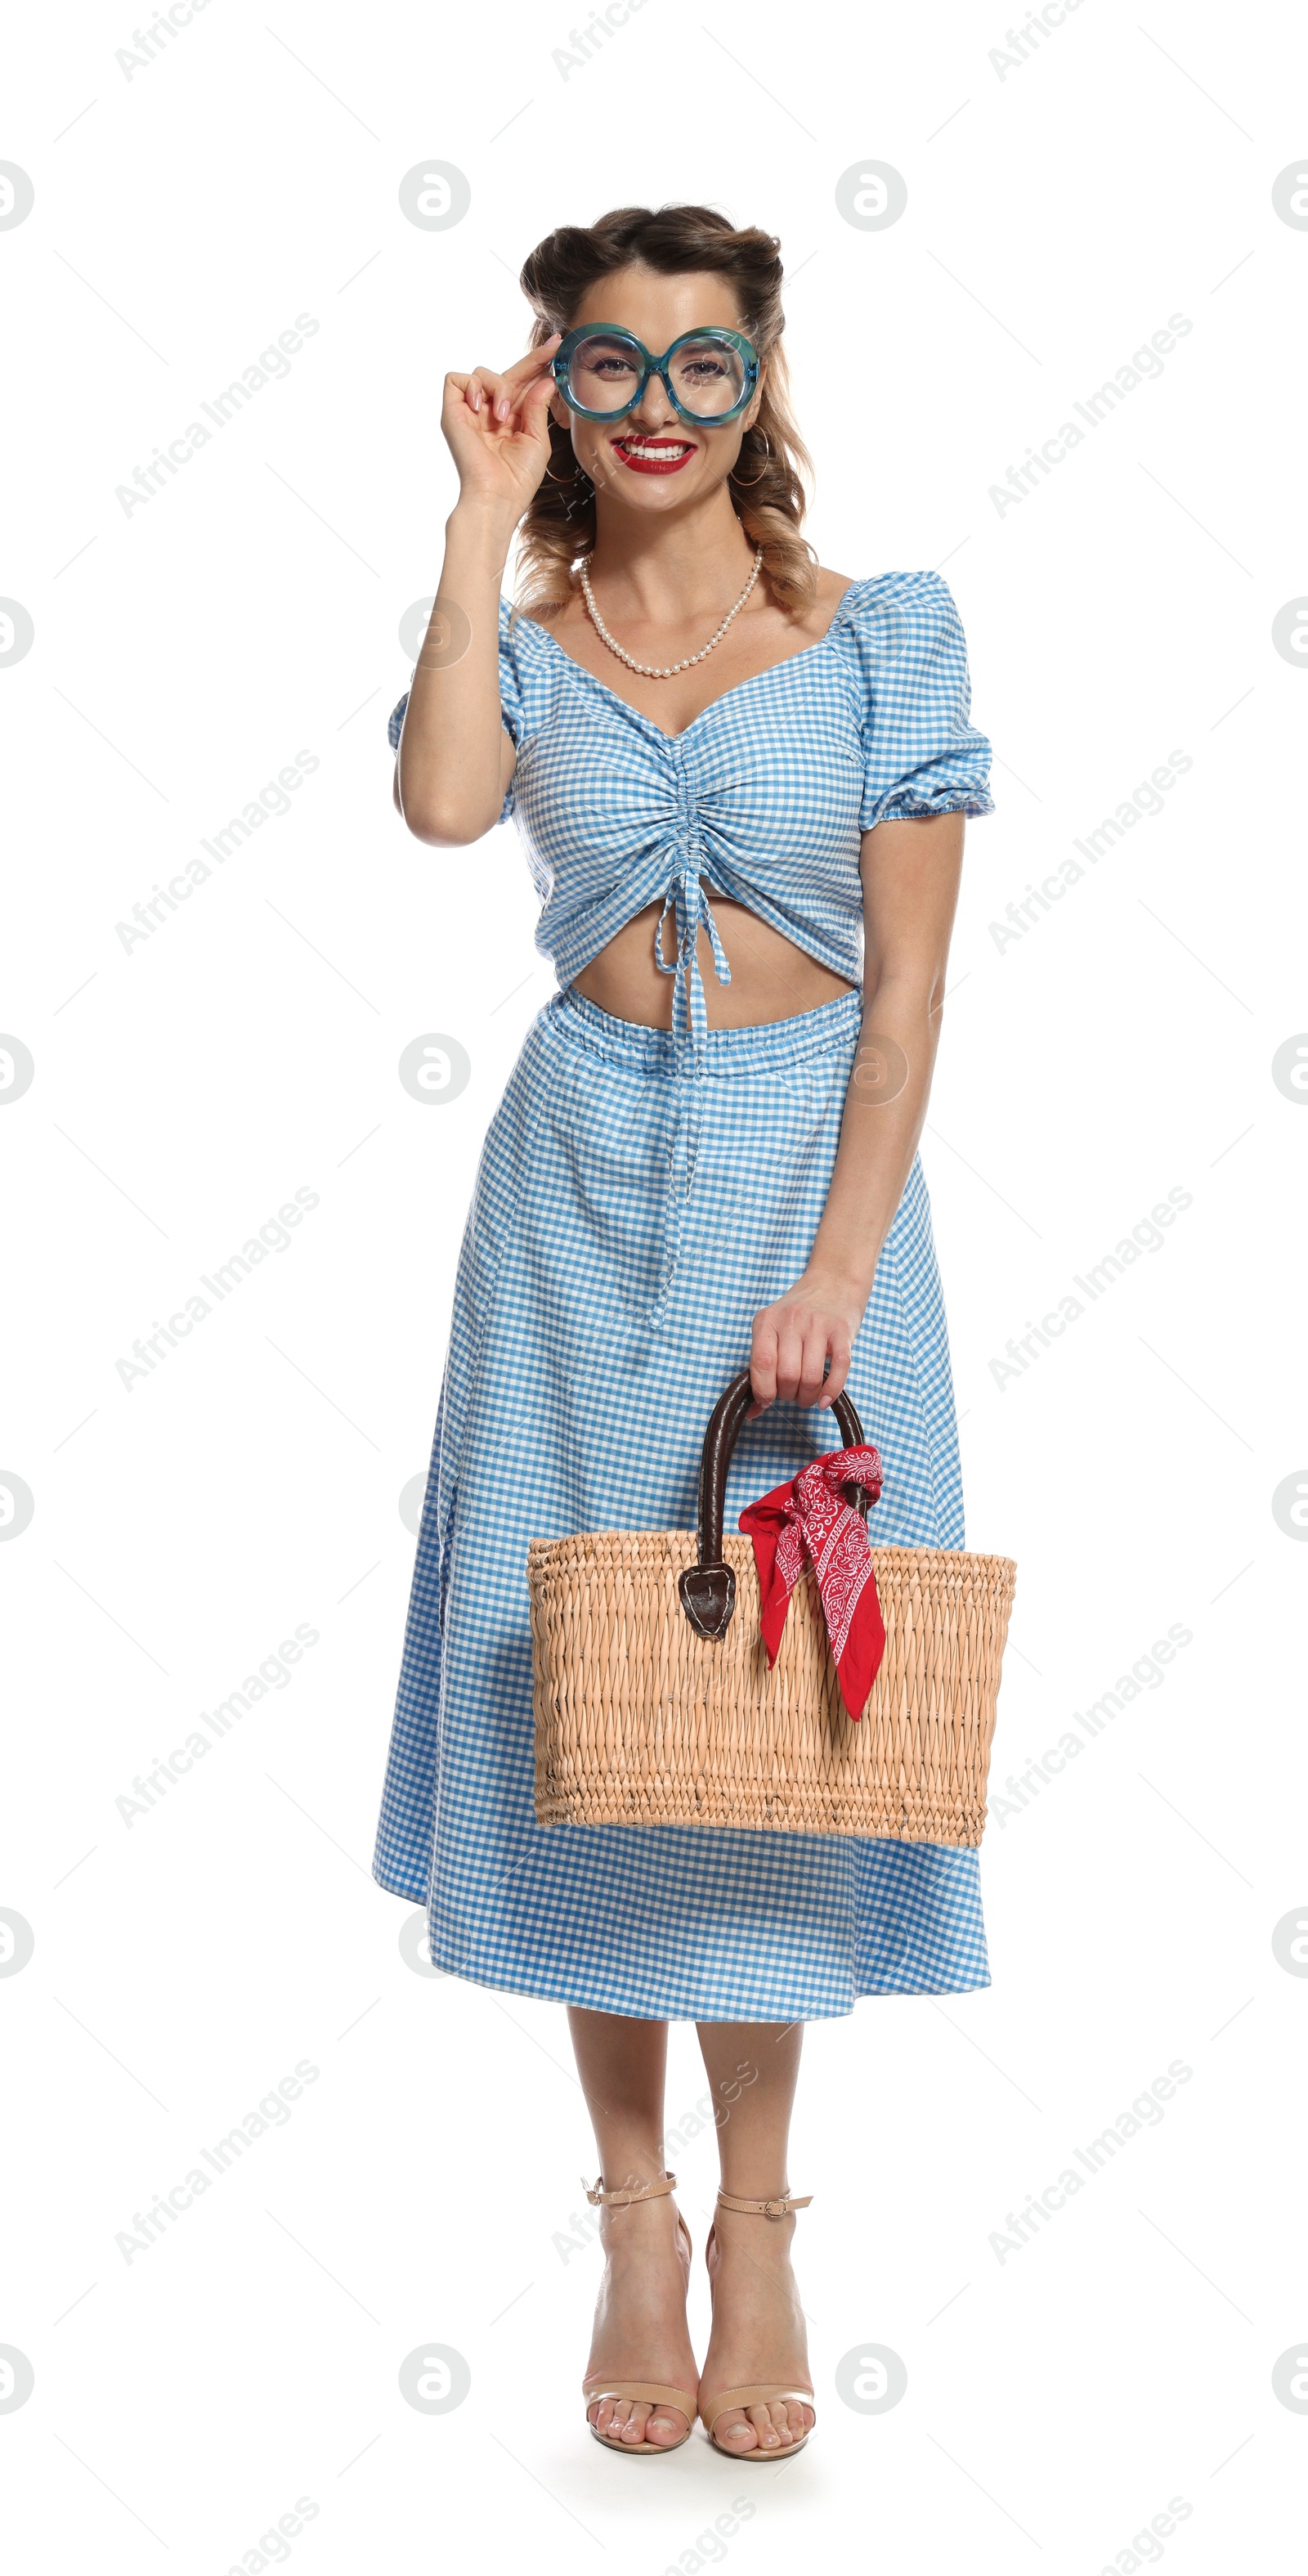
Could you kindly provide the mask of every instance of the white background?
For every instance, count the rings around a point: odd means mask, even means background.
[[[1276,215],[1272,182],[1303,148],[1304,34],[1287,11],[1087,1],[1011,68],[997,9],[642,10],[564,78],[569,24],[512,0],[490,12],[215,0],[128,79],[129,20],[76,4],[11,25],[2,153],[32,175],[34,211],[0,238],[11,437],[2,590],[33,618],[32,650],[0,672],[11,806],[2,1025],[32,1050],[36,1079],[0,1118],[11,1247],[5,1471],[32,1489],[34,1519],[0,1554],[16,1655],[0,1899],[33,1927],[33,1959],[0,1986],[9,2074],[4,2342],[31,2360],[34,2394],[0,2421],[16,2565],[45,2570],[426,2565],[789,2569],[796,2555],[925,2571],[1284,2565],[1308,2422],[1273,2394],[1272,2366],[1308,2329],[1301,2250],[1303,1980],[1277,1964],[1272,1928],[1306,1901],[1295,1547],[1270,1497],[1303,1464],[1301,1114],[1270,1060],[1308,1022],[1300,884],[1304,673],[1273,648],[1272,620],[1304,585],[1301,332],[1308,235]],[[392,812],[385,716],[408,678],[398,621],[434,585],[453,480],[436,428],[441,374],[525,346],[520,260],[555,222],[689,197],[780,234],[799,415],[819,464],[811,536],[840,572],[940,566],[962,609],[999,810],[971,826],[950,1004],[926,1147],[961,1409],[969,1543],[1020,1561],[992,1787],[1019,1773],[1175,1622],[1193,1640],[1078,1761],[989,1827],[982,1862],[994,1987],[943,2003],[873,2001],[810,2032],[792,2161],[821,2429],[801,2460],[758,2476],[691,2446],[659,2468],[618,2466],[587,2439],[578,2397],[599,2256],[572,2228],[593,2151],[557,2008],[411,1972],[369,1863],[413,1553],[398,1496],[428,1462],[456,1249],[480,1140],[548,979],[514,833],[450,854],[423,850]],[[130,1390],[114,1365],[300,1187],[320,1198],[291,1239]],[[302,2059],[320,2070],[288,2117],[130,2263],[114,2240]],[[1003,2262],[988,2240],[1175,2059],[1193,2070],[1156,2124]],[[115,929],[302,748],[320,761],[291,805],[130,950]],[[320,323],[289,369],[141,508],[114,494],[302,312]],[[128,1822],[115,1802],[302,1622],[320,1641],[211,1756]],[[989,928],[1178,747],[1193,767],[1039,925],[1001,949]],[[1173,1188],[1194,1202],[1057,1343],[1001,1388],[988,1365]],[[1178,311],[1193,327],[1150,380],[1011,509],[989,491]],[[428,1031],[457,1036],[473,1067],[458,1101],[421,1107],[396,1078],[400,1049]],[[467,2357],[471,2395],[434,2419],[403,2402],[398,2367],[427,2337]],[[425,154],[468,174],[471,211],[444,233],[405,220],[397,188]],[[835,183],[863,155],[904,173],[908,210],[882,233],[843,220]],[[908,2393],[880,2416],[841,2402],[835,2365],[873,2342],[904,2358]],[[683,2148],[701,2351],[713,2139]],[[673,2030],[670,2122],[704,2093],[692,2030]],[[1192,2508],[1165,2541],[1130,2542],[1175,2496]],[[258,2545],[302,2496],[319,2508],[294,2538]]]

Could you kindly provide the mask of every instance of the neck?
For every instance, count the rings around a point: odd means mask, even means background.
[[[589,567],[590,576],[617,611],[668,625],[727,604],[743,589],[753,565],[755,548],[738,519],[725,485],[699,503],[651,523],[641,514],[615,507],[599,494],[596,543]]]

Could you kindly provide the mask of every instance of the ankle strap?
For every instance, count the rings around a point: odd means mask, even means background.
[[[587,2184],[584,2175],[581,2179],[586,2198],[593,2205],[626,2206],[669,2194],[677,2187],[677,2179],[674,2173],[666,2172],[662,2178],[639,2187],[629,2187],[611,2191],[602,2188],[602,2174],[596,2177],[594,2185]]]
[[[723,2207],[741,2213],[763,2215],[771,2219],[778,2219],[794,2211],[811,2205],[812,2195],[797,2196],[788,2192],[772,2199],[752,2199],[735,2196],[719,2189],[716,2200]]]

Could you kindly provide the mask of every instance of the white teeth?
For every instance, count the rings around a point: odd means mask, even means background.
[[[678,456],[683,456],[692,452],[690,443],[648,445],[628,441],[623,443],[623,451],[629,455],[660,461],[666,461]]]

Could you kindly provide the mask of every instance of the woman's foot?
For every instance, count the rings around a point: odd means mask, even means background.
[[[718,2206],[706,2256],[714,2295],[712,2331],[701,2377],[705,2389],[729,2389],[769,2383],[792,2387],[809,2383],[805,2322],[790,2261],[795,2215],[772,2220]],[[741,2455],[760,2448],[780,2457],[803,2439],[815,2422],[815,2408],[794,2400],[779,2399],[747,2409],[733,2408],[716,2418],[712,2437],[723,2450]]]
[[[658,2198],[600,2210],[600,2240],[607,2263],[597,2305],[586,2380],[602,2384],[628,2380],[697,2390],[698,2374],[685,2315],[690,2256],[689,2236],[669,2194]],[[603,2398],[587,2406],[588,2421],[616,2448],[650,2445],[671,2448],[685,2439],[691,2426],[685,2413],[665,2403]]]

